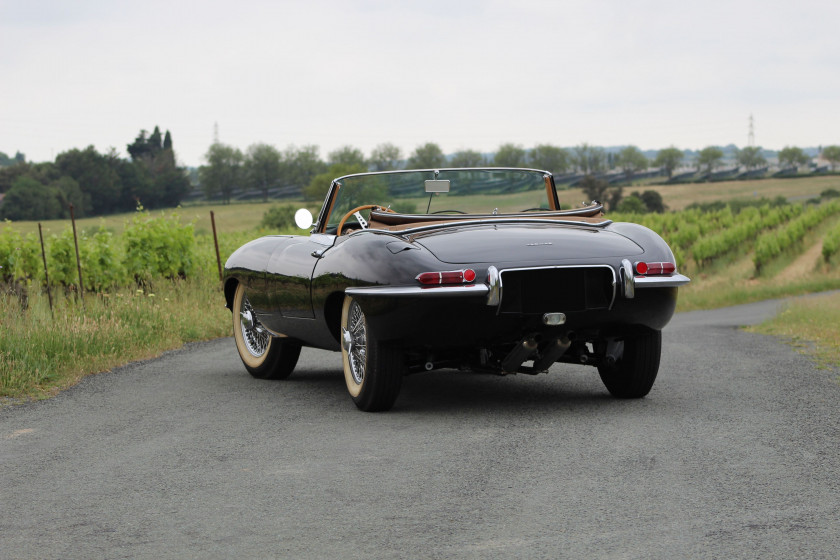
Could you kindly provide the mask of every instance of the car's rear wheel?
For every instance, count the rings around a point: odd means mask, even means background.
[[[622,357],[611,366],[602,365],[598,367],[599,374],[605,386],[614,397],[621,398],[641,398],[648,394],[657,376],[660,362],[661,348],[661,331],[651,330],[624,338],[624,348]]]
[[[342,312],[341,327],[341,341],[344,372],[347,389],[356,405],[360,410],[372,412],[389,410],[393,405],[400,390],[404,368],[404,355],[396,346],[380,343],[370,330],[361,306],[352,296],[345,296]]]
[[[234,336],[239,354],[246,369],[252,376],[262,379],[282,379],[288,377],[294,369],[300,354],[301,346],[298,342],[272,335],[260,324],[246,295],[244,285],[240,283],[237,287],[234,298],[233,307],[233,324]]]

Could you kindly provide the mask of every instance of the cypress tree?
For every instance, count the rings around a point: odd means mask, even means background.
[[[150,137],[149,136],[148,142],[151,148],[153,155],[157,154],[162,148],[162,139],[160,131],[158,126],[155,126],[154,130]]]

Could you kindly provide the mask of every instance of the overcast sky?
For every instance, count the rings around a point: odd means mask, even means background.
[[[200,165],[218,127],[219,141],[244,149],[258,141],[284,147],[318,144],[322,157],[342,145],[354,145],[368,154],[378,143],[393,142],[408,156],[417,145],[434,140],[448,154],[464,148],[492,152],[502,143],[607,146],[634,144],[645,150],[668,147],[699,149],[709,145],[747,145],[750,114],[754,115],[756,144],[773,149],[840,144],[840,0],[705,0],[701,2],[610,0],[526,0],[504,1],[454,0],[163,1],[75,0],[0,0],[0,150],[12,156],[18,149],[31,161],[53,160],[60,152],[93,144],[102,153],[113,146],[126,158],[125,148],[142,129],[170,129],[180,164]]]

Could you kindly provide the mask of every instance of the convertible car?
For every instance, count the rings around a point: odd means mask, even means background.
[[[677,272],[673,253],[657,234],[641,225],[609,221],[598,201],[573,210],[561,210],[552,174],[541,170],[488,168],[397,171],[348,175],[332,181],[316,221],[308,210],[299,210],[295,221],[310,234],[265,236],[245,244],[231,255],[225,264],[224,291],[227,306],[232,312],[235,343],[247,371],[256,378],[286,378],[295,368],[302,345],[341,352],[347,389],[359,410],[386,411],[396,401],[404,375],[445,368],[502,374],[546,372],[557,361],[595,367],[608,391],[617,398],[639,398],[648,394],[658,373],[662,330],[674,313],[678,288],[690,280]]]

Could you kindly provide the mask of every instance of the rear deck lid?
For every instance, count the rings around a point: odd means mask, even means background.
[[[482,262],[494,263],[528,261],[556,261],[570,259],[587,259],[631,256],[644,253],[638,244],[623,236],[603,229],[568,226],[533,226],[484,225],[452,228],[418,235],[414,241],[432,252],[440,261],[455,264],[477,263]]]

